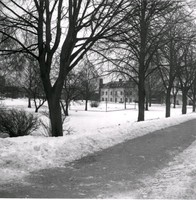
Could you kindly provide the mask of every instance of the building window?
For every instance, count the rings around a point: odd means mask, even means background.
[[[107,92],[106,90],[106,94],[107,96]]]
[[[117,102],[117,98],[115,98],[115,104]]]
[[[120,94],[123,95],[123,92],[121,90]]]
[[[107,98],[105,98],[105,101],[107,101]]]
[[[111,97],[110,99],[111,103],[113,100]]]
[[[102,98],[102,101],[104,101],[104,98]]]
[[[120,102],[123,102],[121,97]]]
[[[102,91],[102,97],[104,95],[104,91]]]
[[[110,94],[112,95],[112,90]]]

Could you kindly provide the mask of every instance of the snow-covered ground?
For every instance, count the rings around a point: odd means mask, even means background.
[[[163,128],[178,124],[191,119],[196,119],[196,114],[190,112],[192,108],[188,108],[188,115],[181,115],[181,108],[179,107],[171,110],[171,118],[164,118],[165,113],[165,109],[164,105],[153,105],[145,114],[146,122],[137,122],[137,109],[134,104],[130,105],[130,109],[118,111],[104,112],[92,111],[81,111],[81,105],[74,104],[76,105],[71,105],[70,115],[66,121],[65,128],[69,127],[71,131],[71,135],[67,135],[63,137],[55,138],[40,136],[34,136],[42,134],[35,133],[33,136],[27,136],[15,138],[4,138],[0,139],[0,184],[16,179],[20,178],[32,171],[49,167],[63,166],[68,162],[78,159],[89,154],[112,146],[132,138],[138,137]],[[146,181],[151,183],[150,186],[155,195],[161,193],[162,189],[160,184],[169,186],[166,193],[168,193],[171,185],[175,184],[176,191],[181,191],[187,187],[183,183],[191,184],[190,175],[196,171],[196,143],[193,143],[186,151],[176,157],[175,162],[171,163],[169,167],[163,171],[157,173],[154,178],[147,177]],[[2,103],[7,106],[23,108],[27,106],[27,100],[7,100]],[[137,197],[136,194],[116,194],[116,198]],[[175,176],[171,172],[173,169],[180,174]],[[111,111],[114,106],[123,106],[122,104],[116,105],[111,106]],[[99,106],[104,109],[105,105],[104,103]],[[159,188],[156,184],[157,179],[159,182]],[[150,190],[146,186],[145,190]],[[28,110],[33,111],[33,109]]]

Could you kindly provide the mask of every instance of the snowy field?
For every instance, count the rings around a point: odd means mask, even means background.
[[[97,151],[110,147],[114,145],[133,138],[138,137],[163,128],[178,124],[191,119],[196,119],[196,114],[190,112],[193,110],[189,106],[187,115],[181,115],[181,108],[171,109],[171,118],[164,118],[165,114],[165,109],[164,105],[154,105],[145,112],[146,122],[137,122],[137,108],[133,103],[128,110],[120,110],[125,105],[121,104],[110,104],[111,108],[106,112],[103,111],[106,105],[105,103],[101,104],[99,108],[102,111],[96,110],[86,111],[82,110],[84,105],[80,103],[79,105],[75,103],[75,105],[71,104],[70,116],[66,119],[65,130],[68,126],[71,131],[71,135],[67,135],[63,137],[56,138],[46,137],[39,133],[34,133],[34,135],[15,138],[0,138],[0,178],[0,184],[21,178],[26,175],[31,171],[51,167],[59,167],[63,166],[68,162],[75,160]],[[186,189],[187,185],[192,183],[189,175],[196,171],[196,143],[194,143],[186,151],[176,157],[175,161],[165,170],[155,175],[154,179],[146,177],[146,181],[154,183],[159,180],[161,184],[171,186],[174,184],[177,192],[182,192],[183,189]],[[25,109],[33,112],[34,109],[27,109],[27,100],[10,100],[1,101],[6,106]],[[115,198],[130,198],[133,194],[116,194]],[[156,185],[152,185],[152,190],[154,190],[154,194],[160,194],[161,188]],[[173,173],[168,176],[163,175],[169,173],[173,170],[179,174],[175,177]],[[109,111],[115,108],[117,111]],[[168,188],[166,194],[170,192]],[[187,183],[185,186],[183,181]]]

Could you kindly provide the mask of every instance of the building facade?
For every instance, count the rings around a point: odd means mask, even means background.
[[[104,84],[102,78],[100,81],[100,101],[104,101],[118,103],[128,102],[133,102],[137,101],[138,97],[137,96],[137,88],[133,81],[129,80],[130,81],[122,81],[122,79],[119,79],[119,81],[114,81]]]

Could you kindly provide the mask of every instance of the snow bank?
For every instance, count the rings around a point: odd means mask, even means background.
[[[56,138],[43,137],[31,136],[27,136],[15,138],[8,138],[0,139],[0,150],[1,154],[0,167],[0,174],[2,182],[7,180],[11,178],[20,177],[31,171],[51,167],[62,167],[67,163],[75,160],[97,151],[107,148],[130,139],[144,135],[154,131],[178,124],[191,119],[196,119],[196,114],[189,114],[181,116],[147,121],[143,122],[126,123],[121,125],[116,125],[104,128],[97,129],[96,134],[92,134],[90,131],[84,135],[72,135]]]

